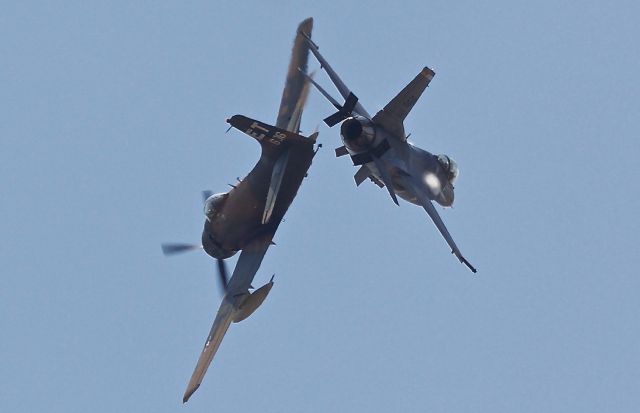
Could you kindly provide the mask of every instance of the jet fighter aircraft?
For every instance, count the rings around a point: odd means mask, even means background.
[[[448,244],[454,255],[475,274],[476,270],[464,257],[457,246],[432,203],[433,200],[444,207],[450,207],[454,200],[454,182],[459,174],[457,164],[447,155],[434,155],[409,143],[405,134],[403,122],[436,73],[427,66],[376,115],[371,117],[360,103],[355,95],[343,82],[324,57],[320,54],[318,46],[306,34],[302,33],[311,51],[345,100],[343,106],[310,77],[307,78],[338,111],[323,120],[330,128],[341,122],[341,137],[344,145],[336,149],[336,156],[349,155],[354,165],[360,167],[354,177],[357,186],[368,178],[380,187],[386,187],[394,203],[398,205],[397,196],[424,208]]]
[[[165,244],[161,247],[166,255],[201,248],[210,256],[217,259],[220,280],[225,293],[210,332],[184,395],[183,402],[187,401],[199,386],[231,323],[242,321],[253,313],[262,303],[273,286],[273,279],[253,292],[251,284],[277,229],[294,198],[310,166],[317,149],[314,149],[317,132],[308,137],[298,134],[302,112],[308,93],[309,84],[298,68],[306,68],[308,57],[308,46],[299,34],[294,42],[291,60],[276,124],[272,126],[237,114],[227,120],[229,124],[256,139],[261,144],[261,157],[249,174],[228,192],[215,194],[203,193],[205,199],[204,208],[205,220],[201,245],[175,244]],[[241,251],[232,275],[229,280],[224,260]],[[311,32],[313,19],[307,19],[300,24],[298,31]]]

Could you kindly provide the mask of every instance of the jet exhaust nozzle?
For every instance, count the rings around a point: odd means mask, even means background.
[[[343,122],[341,126],[341,135],[344,145],[353,152],[362,152],[372,149],[376,136],[375,126],[368,119],[357,116],[359,117],[350,117]]]

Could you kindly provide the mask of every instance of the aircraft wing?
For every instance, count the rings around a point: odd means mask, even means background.
[[[210,332],[184,395],[182,403],[186,403],[193,393],[198,389],[209,366],[222,341],[222,340],[232,321],[234,310],[233,303],[225,296],[219,309]]]
[[[307,71],[308,53],[308,46],[306,40],[300,33],[305,33],[310,37],[313,26],[313,19],[309,18],[300,23],[297,29],[286,78],[276,123],[277,127],[291,132],[298,133],[302,114],[302,109],[305,103],[308,92],[308,84],[303,73]]]
[[[405,135],[403,123],[404,120],[433,78],[436,73],[431,69],[426,67],[380,111],[373,117],[372,121],[376,124],[381,126],[389,132],[401,139],[405,139]]]
[[[224,297],[202,351],[183,397],[183,403],[186,403],[191,396],[199,387],[213,358],[217,351],[225,334],[234,318],[239,305],[246,295],[256,273],[272,240],[273,234],[268,234],[257,238],[244,248],[241,253],[227,288],[227,292]]]
[[[464,257],[455,243],[444,223],[424,190],[419,187],[411,176],[403,176],[403,182],[407,188],[411,188],[425,210],[430,217],[445,240],[452,250],[452,254],[453,254],[474,273],[478,272]]]
[[[327,73],[332,82],[336,87],[341,95],[346,100],[352,91],[344,84],[344,83],[326,60],[320,53],[318,47],[305,32],[300,33],[304,36],[311,51],[319,62],[321,66]],[[356,102],[353,112],[354,112],[367,118],[371,118],[369,114],[359,102]]]
[[[243,248],[231,278],[227,286],[228,294],[232,294],[236,295],[246,292],[250,287],[254,277],[258,270],[269,246],[272,245],[273,233],[266,233],[256,237],[247,245]]]

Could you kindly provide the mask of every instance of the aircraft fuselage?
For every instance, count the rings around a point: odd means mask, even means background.
[[[219,197],[214,200],[213,210],[206,214],[207,203],[205,207],[206,218],[202,235],[202,245],[207,254],[215,258],[228,258],[240,250],[257,235],[267,232],[274,233],[292,202],[310,166],[314,155],[313,144],[307,145],[284,145],[277,150],[263,148],[261,157],[249,174],[227,193],[214,195],[208,199]],[[267,223],[263,224],[262,220],[274,166],[278,158],[286,147],[289,151],[286,169],[271,218]]]
[[[430,153],[407,142],[399,142],[398,145],[404,148],[398,151],[396,148],[390,149],[396,152],[398,161],[404,163],[404,168],[400,169],[394,166],[393,162],[385,162],[391,176],[395,191],[400,197],[413,204],[420,205],[419,201],[413,192],[406,190],[398,178],[398,174],[405,172],[415,177],[417,177],[424,192],[428,194],[429,198],[435,201],[439,204],[445,207],[449,207],[453,204],[454,198],[454,189],[453,185],[449,180],[446,172],[439,161],[437,156]]]
[[[419,187],[431,199],[446,207],[452,206],[454,199],[454,189],[449,171],[445,169],[442,159],[451,160],[441,155],[437,156],[404,140],[399,139],[364,117],[357,116],[346,119],[341,126],[341,138],[354,163],[363,158],[360,154],[364,152],[367,157],[375,156],[377,151],[380,159],[379,165],[386,169],[386,174],[390,177],[394,192],[403,199],[417,205],[421,205],[419,199],[414,192],[406,188],[402,182],[401,175],[410,175],[416,178],[419,183]],[[374,161],[364,162],[371,171],[374,178],[380,182],[384,181],[382,173]]]

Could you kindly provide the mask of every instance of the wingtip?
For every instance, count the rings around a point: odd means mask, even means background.
[[[199,384],[194,387],[189,389],[188,388],[184,395],[182,400],[183,404],[186,403],[193,394],[199,387]]]
[[[421,73],[424,77],[428,79],[432,79],[435,75],[435,71],[427,66],[425,66],[422,71]]]
[[[300,26],[309,25],[309,24],[313,25],[313,18],[312,16],[303,20],[300,24]]]
[[[477,273],[477,269],[463,256],[461,254],[458,250],[452,250],[451,253],[455,255],[459,260],[462,263],[470,269],[474,274]]]
[[[468,267],[472,272],[472,273],[476,274],[477,273],[477,269],[468,261],[463,257],[461,257],[461,259],[462,263]]]

